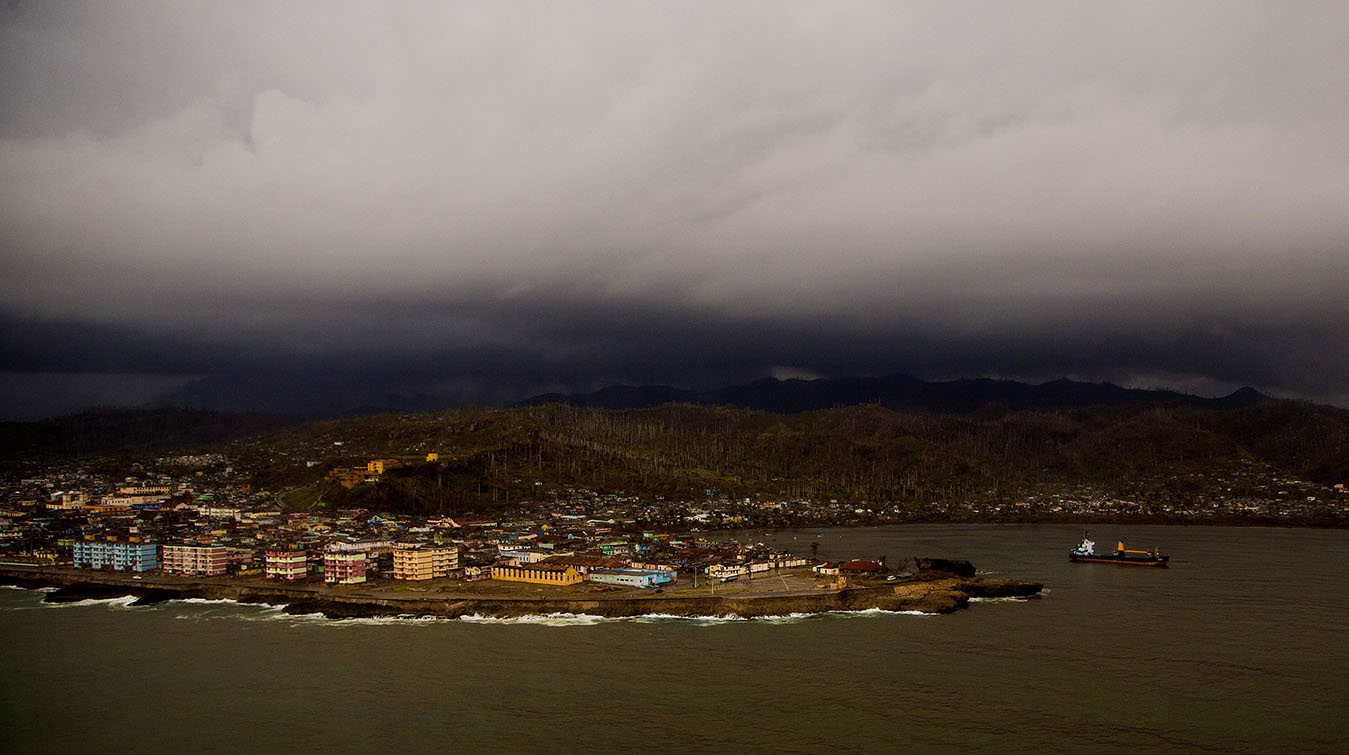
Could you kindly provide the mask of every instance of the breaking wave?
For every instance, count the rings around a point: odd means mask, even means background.
[[[333,619],[326,617],[322,614],[303,614],[306,620],[316,620],[320,623],[331,626],[422,626],[450,621],[442,617],[428,616],[417,616],[408,614],[389,617],[362,617]],[[287,618],[296,618],[294,615]]]
[[[936,613],[913,610],[904,610],[900,611],[886,610],[878,608],[871,608],[852,611],[842,611],[832,612],[836,615],[851,616],[885,616],[889,615],[896,616],[914,616],[929,617],[941,615]]]
[[[754,617],[730,615],[707,615],[691,616],[664,614],[611,617],[580,613],[556,613],[501,617],[473,614],[456,617],[424,616],[409,614],[374,617],[329,617],[321,612],[294,614],[285,612],[286,606],[263,603],[245,603],[230,599],[182,598],[142,607],[148,610],[160,609],[176,604],[193,609],[179,612],[174,619],[188,621],[240,620],[254,622],[283,622],[293,626],[312,625],[335,627],[376,626],[426,626],[445,623],[462,623],[488,625],[527,625],[556,627],[585,626],[614,623],[662,624],[697,626],[714,626],[751,622],[776,625],[835,619],[889,616],[929,616],[936,615],[919,611],[889,611],[876,608],[850,611],[804,612]],[[38,605],[52,608],[102,606],[113,608],[137,607],[135,595],[115,598],[89,599],[65,603],[42,603]],[[977,599],[982,602],[1019,601],[1023,599]]]
[[[698,626],[712,626],[726,624],[750,622],[770,624],[790,624],[836,617],[842,618],[876,616],[930,616],[934,614],[916,611],[886,611],[879,608],[853,611],[839,611],[746,617],[727,615],[686,616],[667,614],[654,614],[620,617],[607,617],[584,614],[559,613],[513,617],[493,617],[474,614],[460,617],[457,621],[482,624],[521,624],[551,626],[583,626],[607,623],[688,624]]]
[[[228,604],[242,608],[255,610],[185,614],[174,617],[181,620],[199,621],[222,620],[238,620],[250,622],[280,622],[294,626],[307,625],[337,627],[368,626],[422,626],[452,620],[440,617],[405,614],[397,616],[375,617],[331,618],[320,612],[294,614],[285,612],[286,606],[257,603],[240,603],[228,600],[187,599],[180,602],[210,607],[224,607]]]
[[[43,587],[26,587],[18,585],[4,584],[0,584],[0,589],[6,589],[22,591],[28,591],[40,593],[47,593],[56,592],[58,588],[49,586]]]
[[[285,614],[283,606],[270,606],[264,611],[249,615],[216,616],[211,618],[238,618],[248,621],[275,621],[336,627],[365,626],[426,626],[445,623],[463,623],[485,625],[520,625],[562,627],[587,626],[616,623],[662,624],[680,624],[696,626],[712,626],[737,623],[753,622],[767,624],[792,624],[807,621],[826,620],[831,617],[844,618],[887,616],[931,616],[936,614],[914,611],[889,611],[874,609],[812,613],[797,613],[749,618],[731,615],[686,616],[667,614],[651,614],[636,616],[612,617],[564,612],[545,614],[534,614],[511,617],[500,617],[472,614],[456,617],[402,615],[379,617],[330,618],[320,612],[301,614]]]
[[[614,622],[621,619],[584,614],[562,613],[553,613],[538,615],[527,615],[515,617],[496,617],[473,614],[458,617],[458,621],[469,623],[492,624],[530,624],[550,626],[580,626]]]
[[[97,606],[118,607],[130,607],[138,600],[137,596],[128,595],[113,598],[95,599],[86,599],[70,602],[42,602],[43,607],[56,608]]]
[[[172,600],[169,602],[197,605],[222,605],[273,608],[279,609],[284,608],[284,604],[271,604],[263,602],[244,602],[231,599],[182,598]]]

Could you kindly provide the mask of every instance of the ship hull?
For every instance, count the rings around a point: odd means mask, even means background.
[[[1077,563],[1099,563],[1125,565],[1152,566],[1167,567],[1169,556],[1135,558],[1118,556],[1094,555],[1090,556],[1070,554],[1070,561]]]

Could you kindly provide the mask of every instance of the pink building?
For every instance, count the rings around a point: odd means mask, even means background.
[[[213,576],[225,574],[229,558],[228,549],[223,546],[183,545],[166,545],[162,547],[161,564],[163,571],[173,574],[197,576]]]
[[[329,584],[357,584],[366,582],[368,559],[367,554],[362,551],[327,551],[324,555],[324,581]]]

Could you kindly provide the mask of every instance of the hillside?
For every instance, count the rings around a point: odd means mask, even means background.
[[[616,494],[655,500],[751,499],[883,504],[921,515],[971,503],[994,505],[1031,501],[1049,508],[1062,495],[1127,499],[1139,515],[1162,512],[1177,504],[1213,502],[1339,500],[1329,486],[1349,482],[1349,411],[1307,403],[1267,400],[1238,408],[1216,409],[1168,402],[1018,411],[998,403],[965,413],[900,412],[875,403],[792,413],[681,403],[618,410],[558,404],[348,417],[298,423],[264,416],[177,410],[91,412],[45,423],[11,423],[0,428],[6,466],[16,475],[39,460],[98,459],[110,470],[154,456],[213,451],[224,453],[259,489],[285,491],[291,506],[324,505],[426,513],[483,512],[520,503]],[[328,473],[388,457],[403,464],[372,482],[344,488]]]
[[[1220,410],[1161,404],[1048,411],[1014,411],[997,407],[963,415],[906,414],[871,404],[790,415],[683,403],[620,411],[559,405],[346,418],[284,428],[238,444],[237,453],[251,457],[263,486],[305,485],[330,504],[425,512],[480,511],[569,489],[675,499],[700,499],[710,495],[758,498],[898,502],[915,509],[966,500],[1009,500],[1038,491],[1085,486],[1157,504],[1214,495],[1229,498],[1265,496],[1284,479],[1328,485],[1349,480],[1349,413],[1333,408],[1283,401],[1268,401],[1240,409]],[[388,455],[407,462],[375,483],[346,490],[321,479],[328,469]],[[320,463],[302,472],[295,462],[307,454]],[[439,461],[426,463],[427,452],[438,452]]]

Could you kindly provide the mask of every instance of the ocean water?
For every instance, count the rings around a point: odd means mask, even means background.
[[[938,616],[869,612],[749,620],[660,618],[612,620],[562,614],[509,620],[328,619],[283,614],[274,607],[192,600],[134,608],[127,599],[47,606],[38,591],[0,589],[0,739],[6,752],[70,752],[100,748],[202,752],[522,752],[821,752],[1349,752],[1344,700],[1349,697],[1349,532],[1305,529],[1136,526],[1095,527],[1098,545],[1158,546],[1173,556],[1170,569],[1070,564],[1066,556],[1082,529],[1055,525],[919,525],[865,529],[736,533],[739,538],[770,541],[804,554],[818,538],[821,558],[938,556],[970,559],[986,576],[1034,579],[1049,585],[1044,597],[1027,601],[983,601],[955,614]]]

